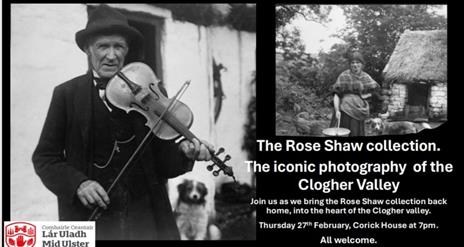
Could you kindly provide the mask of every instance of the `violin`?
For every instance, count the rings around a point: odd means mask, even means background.
[[[176,97],[169,99],[160,91],[158,85],[160,81],[148,65],[140,62],[136,62],[125,65],[107,84],[105,94],[110,103],[126,112],[135,111],[144,116],[147,121],[145,125],[149,128],[154,135],[163,140],[171,140],[183,137],[192,142],[194,138],[201,142],[189,129],[193,122],[193,114],[190,108]],[[224,152],[224,148],[220,148],[216,153],[210,151],[212,164],[208,165],[207,169],[212,172],[214,176],[218,176],[221,171],[235,180],[234,174],[232,168],[224,163],[232,158],[230,155],[226,155],[223,161],[217,156]],[[216,166],[219,169],[213,171]]]

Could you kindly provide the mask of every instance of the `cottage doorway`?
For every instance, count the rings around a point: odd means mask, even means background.
[[[427,108],[430,89],[430,86],[426,84],[412,83],[407,86],[407,94],[406,116],[409,120],[413,120],[427,118]]]

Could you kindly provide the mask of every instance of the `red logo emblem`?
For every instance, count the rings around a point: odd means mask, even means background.
[[[8,247],[33,247],[36,242],[36,226],[29,223],[23,222],[16,222],[5,226],[5,240]]]

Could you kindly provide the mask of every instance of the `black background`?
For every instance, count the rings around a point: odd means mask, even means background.
[[[414,152],[352,152],[348,153],[324,152],[258,152],[257,159],[260,163],[277,161],[288,162],[306,160],[316,163],[329,160],[338,161],[387,161],[391,160],[409,163],[436,160],[454,165],[454,172],[449,174],[414,174],[410,172],[400,177],[385,177],[402,182],[398,194],[388,192],[360,192],[355,190],[350,192],[324,194],[308,191],[300,191],[297,187],[298,180],[302,178],[311,178],[309,174],[257,174],[257,197],[275,199],[288,198],[342,198],[391,198],[395,197],[406,198],[447,198],[449,205],[444,207],[432,207],[432,216],[413,216],[401,215],[397,217],[381,218],[384,216],[330,216],[315,217],[310,215],[293,218],[286,216],[271,217],[265,214],[264,207],[257,207],[257,221],[277,222],[288,221],[313,221],[318,220],[348,222],[352,220],[361,221],[395,221],[404,222],[415,221],[436,222],[441,229],[428,231],[414,230],[394,230],[332,231],[301,230],[292,232],[287,230],[257,230],[257,241],[187,242],[159,242],[155,243],[141,242],[134,243],[120,242],[116,244],[172,246],[254,246],[263,244],[319,246],[320,236],[346,237],[375,237],[379,246],[454,246],[462,229],[461,220],[463,206],[458,192],[462,185],[462,145],[461,94],[460,86],[463,82],[458,77],[460,64],[458,59],[462,58],[457,52],[461,50],[457,42],[460,38],[459,24],[459,6],[449,5],[448,10],[448,51],[449,64],[448,89],[448,122],[436,129],[424,131],[417,135],[389,137],[392,141],[406,141],[415,140],[436,142],[441,151],[428,153]],[[275,18],[275,5],[271,2],[264,2],[257,5],[257,120],[257,138],[283,143],[287,138],[275,136]],[[9,113],[10,109],[10,100],[25,100],[26,99],[9,99],[9,33],[10,25],[8,4],[3,3],[3,10],[3,125],[3,194],[3,220],[9,220],[10,214],[9,210],[10,192],[9,187],[10,161],[9,157],[10,131]],[[366,142],[382,141],[386,137],[365,137],[339,140]],[[305,142],[324,141],[324,138],[291,137],[297,141]],[[333,178],[350,180],[356,178],[349,175],[339,175]],[[96,246],[113,246],[117,242],[98,242]],[[325,180],[332,177],[326,176],[317,180]]]
[[[378,242],[377,246],[439,246],[456,245],[461,227],[462,203],[458,192],[462,185],[462,143],[461,134],[462,125],[459,116],[462,111],[460,83],[454,75],[458,65],[456,61],[458,54],[452,51],[459,49],[455,47],[454,18],[455,6],[448,4],[448,67],[448,121],[438,128],[413,135],[378,137],[342,138],[337,140],[343,141],[367,143],[389,139],[395,142],[408,142],[416,139],[420,142],[435,142],[441,150],[440,152],[325,152],[257,152],[259,163],[271,163],[275,160],[285,163],[292,163],[305,160],[312,163],[331,161],[371,162],[392,161],[408,163],[407,174],[400,176],[371,176],[401,182],[399,190],[395,195],[390,192],[344,191],[327,194],[311,191],[300,191],[297,186],[299,180],[303,178],[311,179],[311,173],[292,174],[288,173],[280,174],[262,173],[257,175],[257,197],[273,199],[330,198],[417,198],[421,199],[432,198],[448,198],[448,205],[439,207],[431,206],[432,215],[428,216],[399,215],[394,217],[381,215],[329,216],[300,215],[296,216],[274,216],[266,215],[264,206],[258,206],[257,221],[276,222],[315,221],[340,222],[366,221],[409,222],[436,222],[439,226],[439,230],[352,230],[348,231],[308,230],[293,231],[289,230],[257,230],[257,238],[259,242],[291,244],[301,243],[307,246],[318,246],[322,236],[347,237],[374,237]],[[293,139],[298,142],[323,142],[327,138],[309,137],[275,137],[275,109],[268,106],[275,102],[275,86],[274,79],[275,63],[264,61],[275,61],[274,55],[271,51],[275,45],[270,38],[275,29],[261,19],[261,15],[266,15],[266,19],[275,18],[274,5],[259,5],[258,17],[257,108],[257,139],[265,139],[275,142],[285,143],[286,139]],[[454,164],[454,171],[450,173],[432,174],[434,173],[414,174],[411,169],[412,164],[426,160]],[[333,178],[337,180],[353,180],[358,178],[351,174],[341,174],[334,176],[333,174],[328,176],[312,176],[316,180],[324,181]]]

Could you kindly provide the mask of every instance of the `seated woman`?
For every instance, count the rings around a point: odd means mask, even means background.
[[[362,70],[365,63],[361,53],[357,52],[353,52],[349,57],[350,69],[345,71],[340,74],[332,88],[334,93],[334,114],[333,114],[330,126],[335,128],[340,120],[340,127],[350,129],[350,136],[365,136],[364,120],[369,117],[369,105],[366,100],[375,89],[379,88],[379,84],[375,81],[366,73]]]

